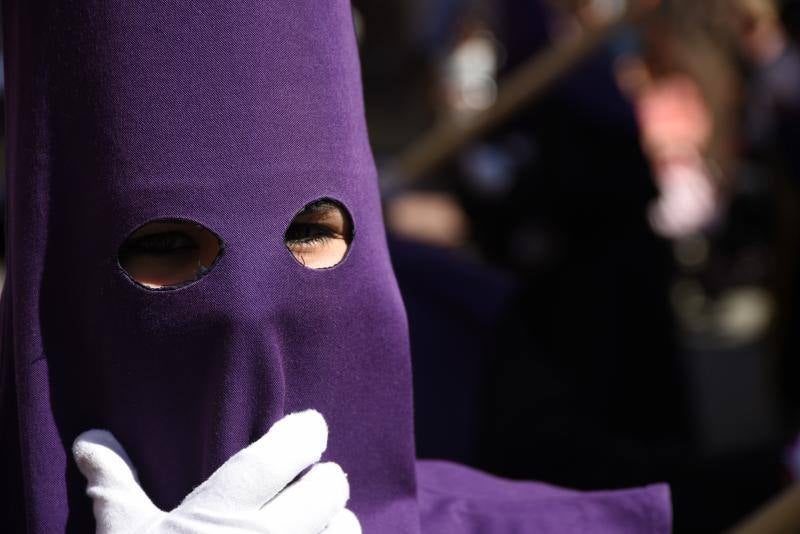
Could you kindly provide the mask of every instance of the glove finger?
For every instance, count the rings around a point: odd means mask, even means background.
[[[324,418],[317,411],[309,410],[286,416],[275,424],[262,438],[232,457],[186,498],[181,506],[221,510],[257,510],[276,495],[305,469],[319,460],[327,445],[328,430]]]
[[[354,513],[347,509],[343,509],[338,513],[322,532],[321,534],[361,534],[362,531],[360,523]]]
[[[264,507],[261,512],[264,524],[278,532],[290,534],[297,534],[323,531],[344,508],[349,497],[349,485],[346,475],[338,465],[333,463],[324,463],[316,465],[298,481],[288,487]]]
[[[118,526],[127,528],[161,512],[155,507],[139,485],[135,471],[127,454],[123,448],[110,432],[102,430],[91,430],[82,434],[74,441],[72,449],[73,456],[81,473],[87,478],[87,493],[93,501],[94,512],[99,532],[116,531]]]

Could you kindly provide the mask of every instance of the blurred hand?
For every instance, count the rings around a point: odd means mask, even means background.
[[[721,208],[719,198],[715,190],[710,172],[703,162],[699,160],[664,165],[657,170],[657,180],[659,184],[660,196],[650,207],[649,216],[653,229],[663,237],[672,238],[679,238],[688,236],[702,231],[712,224],[719,216]]]

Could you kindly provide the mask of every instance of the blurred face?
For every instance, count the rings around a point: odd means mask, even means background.
[[[739,45],[746,56],[755,63],[769,62],[782,50],[781,42],[783,38],[783,30],[777,13],[772,3],[766,0],[740,0],[734,10],[735,22],[739,37]]]
[[[182,220],[160,220],[147,223],[133,233],[125,242],[119,252],[119,263],[133,280],[149,289],[167,289],[180,287],[199,279],[212,268],[224,250],[222,239],[198,223]],[[323,269],[336,266],[345,257],[352,238],[352,223],[344,207],[338,202],[328,199],[320,199],[304,207],[292,220],[284,235],[284,244],[293,257],[306,268]]]

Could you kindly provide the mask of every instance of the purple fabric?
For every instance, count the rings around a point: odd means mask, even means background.
[[[343,465],[352,485],[351,505],[368,533],[419,533],[420,509],[431,510],[426,489],[417,503],[406,319],[387,254],[374,169],[363,116],[358,60],[348,1],[336,0],[190,2],[99,0],[4,0],[8,108],[9,237],[7,282],[3,293],[0,427],[4,499],[0,499],[0,517],[17,529],[34,533],[92,532],[91,504],[67,450],[77,434],[92,427],[112,430],[128,450],[148,494],[163,508],[171,508],[226,459],[258,437],[285,413],[313,407],[324,414],[332,428],[327,458]],[[197,220],[223,238],[225,255],[205,278],[179,290],[154,292],[133,284],[122,272],[115,255],[124,239],[141,224],[160,217]],[[282,235],[294,214],[309,202],[324,197],[339,199],[351,212],[356,235],[347,259],[336,268],[314,272],[299,265],[284,247]],[[424,532],[439,533],[442,519],[426,510]],[[486,479],[474,477],[462,481],[482,487]],[[438,478],[421,466],[425,481]]]
[[[562,489],[536,482],[518,482],[501,479],[461,466],[445,462],[419,461],[417,468],[418,488],[422,523],[426,532],[441,534],[481,534],[485,533],[522,534],[612,534],[667,533],[671,531],[671,507],[669,491],[665,485],[655,485],[639,489],[588,493]]]
[[[341,463],[352,483],[352,507],[370,533],[391,525],[403,532],[417,532],[410,377],[405,318],[387,254],[374,169],[363,117],[358,59],[349,5],[345,0],[268,2],[261,0],[209,3],[117,0],[58,2],[11,0],[6,2],[11,199],[8,289],[4,305],[14,319],[13,340],[26,507],[31,532],[88,531],[91,509],[82,480],[65,452],[79,431],[108,427],[128,450],[149,495],[163,508],[173,507],[227,458],[258,437],[285,413],[314,407],[324,414],[332,430],[327,457]],[[148,220],[175,217],[198,221],[222,237],[227,249],[216,267],[196,284],[175,291],[151,292],[131,283],[116,264],[117,250],[128,234]],[[338,199],[352,212],[357,236],[346,261],[334,269],[313,272],[295,261],[283,244],[283,233],[296,211],[322,196]]]

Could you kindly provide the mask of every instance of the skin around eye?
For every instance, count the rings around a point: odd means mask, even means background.
[[[210,269],[221,250],[219,238],[201,225],[188,221],[155,221],[145,225],[128,238],[121,248],[119,254],[119,263],[132,279],[150,289],[163,289],[183,285],[197,279]]]
[[[331,200],[323,199],[310,204],[297,214],[287,229],[284,237],[286,246],[298,262],[311,269],[322,269],[332,267],[340,263],[346,254],[352,239],[352,224],[348,213],[339,203]]]

